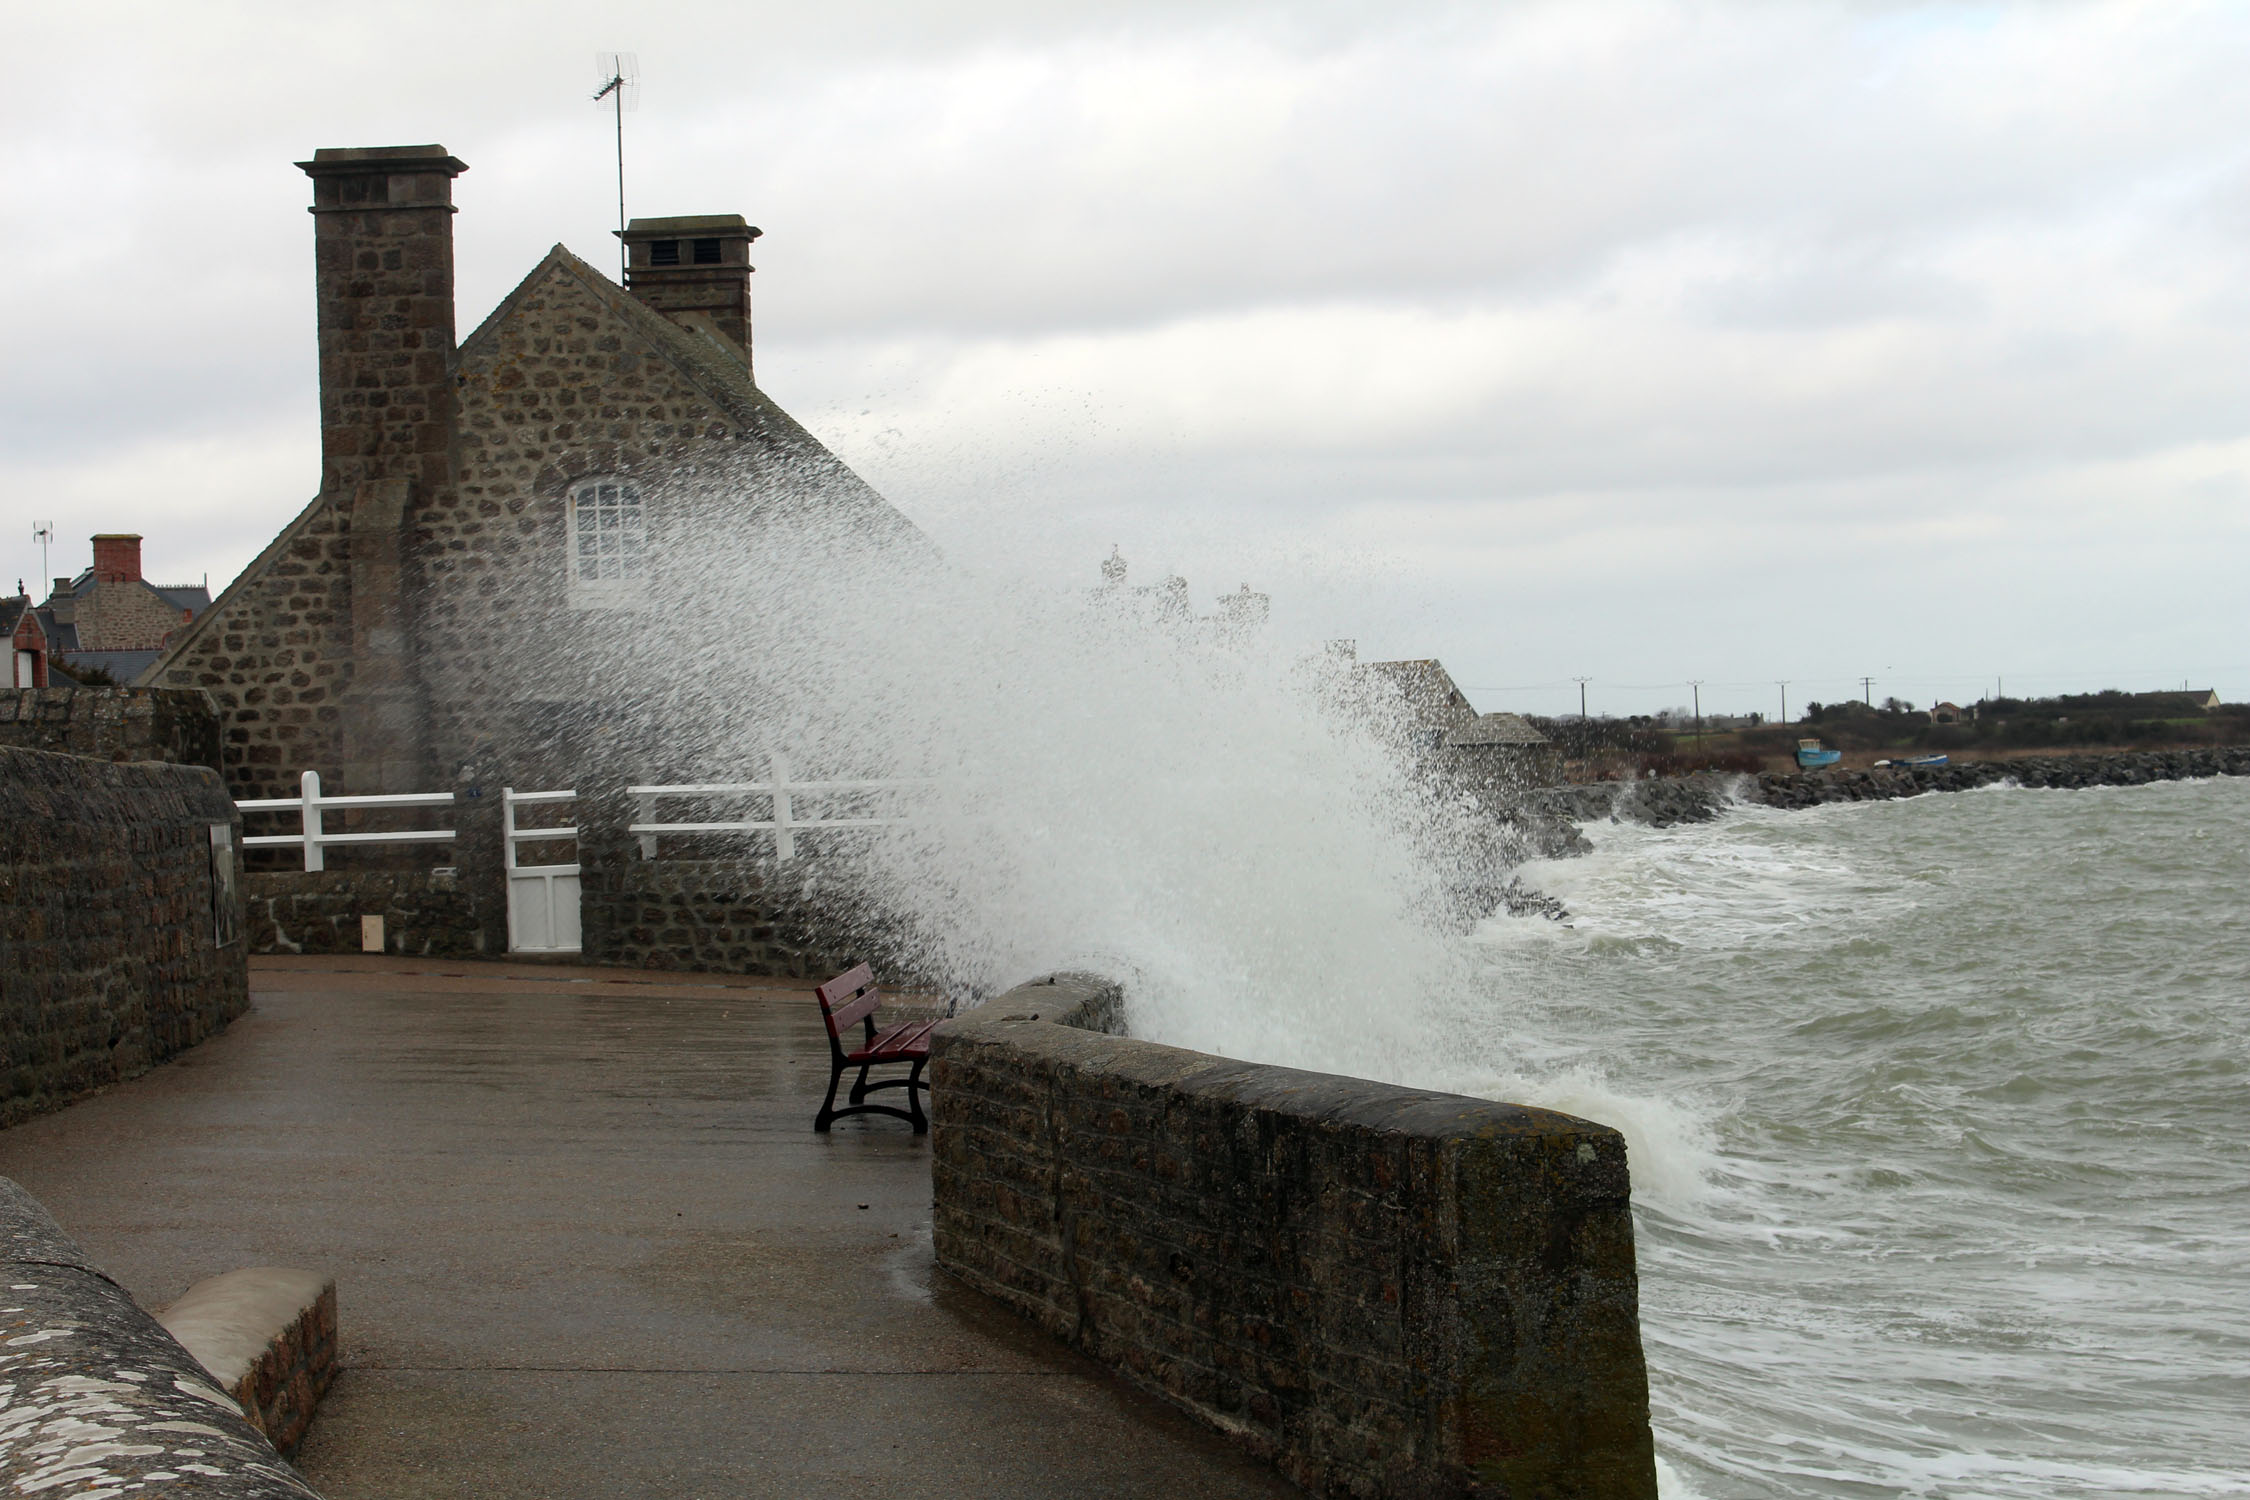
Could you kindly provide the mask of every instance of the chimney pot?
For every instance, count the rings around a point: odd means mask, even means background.
[[[141,558],[142,536],[135,534],[97,534],[92,537],[94,579],[98,583],[113,583],[137,582],[142,579]]]

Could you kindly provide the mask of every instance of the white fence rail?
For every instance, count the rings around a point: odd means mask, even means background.
[[[785,756],[776,751],[770,755],[771,779],[759,782],[630,786],[627,791],[634,798],[635,820],[627,830],[638,838],[641,858],[656,859],[659,837],[665,835],[771,833],[777,860],[790,860],[796,856],[796,832],[814,829],[862,829],[895,826],[913,821],[908,815],[828,817],[802,815],[800,799],[820,799],[834,794],[894,791],[923,788],[934,784],[926,779],[899,778],[795,781]],[[663,821],[657,816],[661,799],[747,797],[753,796],[770,799],[770,817],[709,821]]]
[[[636,818],[628,827],[644,860],[658,858],[660,837],[671,835],[771,834],[776,859],[795,859],[800,831],[884,828],[914,821],[908,810],[878,816],[860,812],[845,816],[808,815],[804,806],[841,796],[908,792],[933,786],[927,778],[876,778],[806,781],[794,779],[786,757],[774,753],[769,780],[726,783],[634,785],[628,788]],[[457,833],[449,829],[331,833],[324,826],[327,809],[385,809],[454,806],[453,792],[335,797],[323,795],[318,772],[304,771],[300,779],[300,797],[240,800],[235,804],[244,814],[297,813],[302,821],[297,833],[251,835],[242,840],[246,848],[300,847],[307,871],[325,869],[324,850],[331,846],[455,841]],[[502,788],[503,865],[511,878],[578,877],[579,865],[525,865],[518,855],[523,844],[578,838],[578,825],[526,829],[517,823],[518,808],[575,801],[576,790],[525,792]],[[665,800],[691,799],[705,803],[729,798],[763,798],[769,802],[769,816],[666,821],[658,815]]]
[[[436,793],[323,797],[318,772],[308,770],[301,774],[299,798],[241,800],[235,804],[244,814],[297,812],[301,818],[301,832],[291,834],[246,836],[243,841],[245,848],[302,846],[305,871],[319,871],[325,868],[324,850],[329,846],[390,843],[451,842],[457,837],[454,830],[435,830],[328,833],[323,826],[326,809],[365,809],[450,806],[456,801],[452,792]]]

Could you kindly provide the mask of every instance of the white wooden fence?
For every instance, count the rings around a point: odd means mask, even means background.
[[[793,779],[787,759],[780,751],[770,754],[770,779],[759,782],[630,786],[627,791],[634,799],[636,821],[627,830],[638,837],[642,858],[658,858],[658,839],[664,835],[771,833],[776,860],[787,861],[796,856],[796,831],[810,829],[859,829],[895,826],[912,821],[908,815],[824,817],[803,815],[799,803],[842,793],[892,792],[931,786],[927,779],[898,778],[801,781]],[[703,799],[757,797],[770,801],[770,817],[707,821],[662,821],[657,815],[662,799],[694,798]]]
[[[436,793],[324,797],[318,773],[310,770],[301,773],[299,798],[239,800],[235,806],[245,814],[295,812],[301,816],[301,829],[295,834],[245,836],[245,848],[302,846],[304,870],[317,872],[325,868],[324,850],[329,846],[388,843],[451,842],[456,838],[455,830],[437,830],[328,833],[323,826],[326,808],[363,809],[450,806],[456,801],[452,792]]]
[[[870,793],[898,793],[932,786],[927,779],[889,778],[801,781],[794,779],[785,755],[773,753],[768,781],[728,783],[635,785],[628,788],[636,816],[628,828],[645,860],[659,857],[659,838],[668,835],[771,834],[777,860],[795,859],[799,830],[886,828],[912,821],[905,809],[886,815],[808,816],[804,807],[844,794],[862,800]],[[579,838],[580,826],[521,827],[518,809],[574,802],[576,790],[523,792],[501,788],[503,862],[507,884],[510,951],[564,953],[581,950],[580,863],[526,864],[521,857],[523,846]],[[298,833],[245,836],[245,847],[301,847],[306,871],[325,870],[324,849],[336,845],[453,842],[458,835],[451,829],[331,833],[323,827],[327,808],[373,809],[454,806],[452,792],[332,797],[323,795],[318,772],[305,771],[297,798],[240,800],[235,805],[245,814],[297,813],[302,821]],[[744,798],[765,799],[769,816],[666,822],[658,817],[662,802],[689,798],[702,804]]]

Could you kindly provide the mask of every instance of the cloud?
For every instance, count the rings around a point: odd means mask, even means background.
[[[2217,576],[2243,542],[2250,228],[2250,19],[2228,5],[1566,4],[1388,6],[864,3],[743,16],[734,6],[686,3],[631,18],[595,5],[56,7],[28,21],[21,46],[43,64],[0,108],[33,229],[1,247],[0,310],[19,356],[0,369],[0,521],[20,555],[26,520],[63,508],[65,537],[126,524],[230,572],[299,507],[314,484],[309,236],[296,160],[317,145],[440,139],[470,162],[457,229],[465,332],[556,239],[606,265],[615,209],[609,121],[588,102],[596,50],[639,50],[644,108],[627,120],[628,186],[635,212],[746,211],[759,224],[759,371],[776,395],[952,546],[1060,582],[1121,540],[1131,555],[1228,586],[1258,567],[1285,627],[1443,656],[1500,685],[1597,671],[1620,682],[1859,671],[1851,633],[1787,628],[1786,589],[1923,625],[1927,671],[2001,658],[2099,674],[2215,655],[2223,668],[2244,622]]]

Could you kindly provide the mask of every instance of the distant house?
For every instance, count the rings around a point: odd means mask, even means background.
[[[1214,614],[1198,618],[1193,613],[1187,580],[1179,575],[1168,575],[1157,585],[1128,585],[1128,564],[1116,547],[1100,567],[1103,582],[1095,597],[1099,602],[1135,613],[1145,620],[1175,628],[1195,628],[1223,640],[1241,639],[1264,627],[1270,614],[1270,597],[1243,583],[1238,592],[1219,596]]]
[[[2216,690],[2204,689],[2132,694],[2128,696],[2130,711],[2138,715],[2159,718],[2183,718],[2215,710],[2223,706]]]
[[[56,578],[51,596],[38,610],[48,630],[55,662],[66,674],[73,667],[98,667],[120,683],[128,683],[150,666],[183,628],[210,607],[209,589],[200,584],[157,585],[142,577],[142,536],[109,532],[92,536],[93,564],[74,578]]]
[[[1975,717],[1974,711],[1950,702],[1942,702],[1927,710],[1932,724],[1955,724],[1967,722]]]
[[[50,647],[44,624],[27,593],[0,600],[0,631],[10,638],[10,683],[15,688],[41,688],[49,686],[48,666]]]

